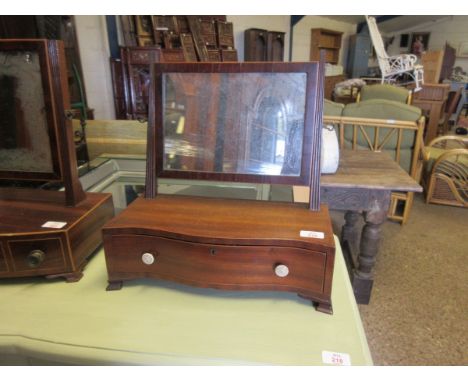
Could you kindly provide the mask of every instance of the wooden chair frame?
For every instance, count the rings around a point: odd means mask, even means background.
[[[423,181],[426,194],[426,203],[430,203],[463,207],[468,207],[468,166],[458,161],[462,157],[468,158],[468,138],[466,137],[448,135],[444,136],[438,137],[431,141],[424,152],[424,160],[427,162],[430,158],[428,150],[431,147],[441,148],[447,151],[441,155],[436,159],[430,170],[425,175]]]
[[[419,182],[421,178],[423,161],[422,148],[423,150],[423,135],[425,123],[425,119],[422,115],[417,121],[404,121],[377,119],[350,117],[344,117],[324,116],[324,124],[330,124],[334,125],[337,131],[341,151],[345,148],[345,129],[353,129],[353,137],[351,150],[359,150],[357,135],[362,134],[370,151],[383,151],[392,136],[397,135],[397,143],[395,148],[395,161],[400,164],[401,154],[401,146],[404,130],[411,130],[415,131],[415,138],[409,174],[412,178]],[[412,192],[405,193],[395,192],[392,195],[391,202],[388,214],[388,218],[405,224],[408,219],[414,196]],[[397,209],[399,200],[405,203],[402,214],[398,214]],[[386,132],[386,134],[381,140],[381,128],[392,129]],[[372,140],[365,128],[374,130],[374,137]]]

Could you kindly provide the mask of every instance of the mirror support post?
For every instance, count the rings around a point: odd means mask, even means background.
[[[48,44],[51,60],[56,61],[58,65],[51,64],[51,77],[54,84],[54,94],[53,92],[54,101],[57,106],[55,112],[62,169],[61,169],[65,190],[65,198],[67,206],[75,206],[82,201],[86,199],[86,195],[79,180],[76,157],[76,153],[71,122],[66,116],[65,111],[70,109],[70,101],[68,97],[68,85],[66,75],[66,66],[63,45],[63,41],[53,40],[49,40]]]
[[[312,158],[312,164],[309,189],[310,190],[309,199],[309,210],[320,210],[320,184],[321,162],[322,131],[323,115],[323,109],[325,66],[325,50],[320,50],[320,59],[318,67],[317,80],[318,84],[317,89],[317,94],[315,100],[315,114],[313,117],[313,122],[315,125],[315,130],[316,134],[314,136],[316,139],[312,142],[312,146],[316,148],[311,151],[315,157]],[[317,184],[313,188],[312,183],[314,177],[314,171],[319,173],[316,180]]]

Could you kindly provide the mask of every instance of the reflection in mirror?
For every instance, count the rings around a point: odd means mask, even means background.
[[[306,85],[307,77],[306,73],[165,73],[163,77],[164,160],[163,169],[204,172],[273,175],[300,176],[303,143]]]
[[[52,156],[47,122],[39,57],[38,52],[12,51],[1,51],[0,57],[0,171],[33,172],[40,172],[49,173],[53,172]]]

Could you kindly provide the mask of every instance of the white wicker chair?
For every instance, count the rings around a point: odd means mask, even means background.
[[[395,56],[390,56],[386,53],[383,41],[376,22],[375,18],[371,16],[366,16],[366,19],[373,45],[376,52],[378,61],[382,76],[381,83],[386,83],[395,84],[397,78],[403,74],[407,74],[412,78],[415,83],[415,87],[414,91],[419,91],[423,83],[423,65],[416,65],[417,57],[412,54],[403,54]]]

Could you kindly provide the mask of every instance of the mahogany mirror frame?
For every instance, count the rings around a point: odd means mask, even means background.
[[[295,62],[291,63],[277,62],[264,62],[250,63],[156,63],[152,65],[151,70],[152,83],[150,89],[150,98],[148,128],[146,181],[145,198],[155,198],[157,194],[157,177],[168,178],[230,182],[245,182],[265,184],[284,184],[305,185],[310,187],[311,198],[309,207],[313,210],[320,210],[320,164],[321,132],[323,101],[323,64],[316,62]],[[302,145],[301,167],[299,176],[271,175],[219,172],[172,170],[164,169],[164,75],[172,73],[306,73],[304,123]]]
[[[17,180],[46,181],[63,182],[65,189],[65,205],[74,206],[86,198],[78,177],[78,173],[75,148],[71,123],[66,114],[70,108],[70,104],[64,48],[63,41],[39,39],[0,39],[0,51],[33,51],[38,53],[41,75],[46,119],[49,135],[53,172],[0,171],[0,179]]]

